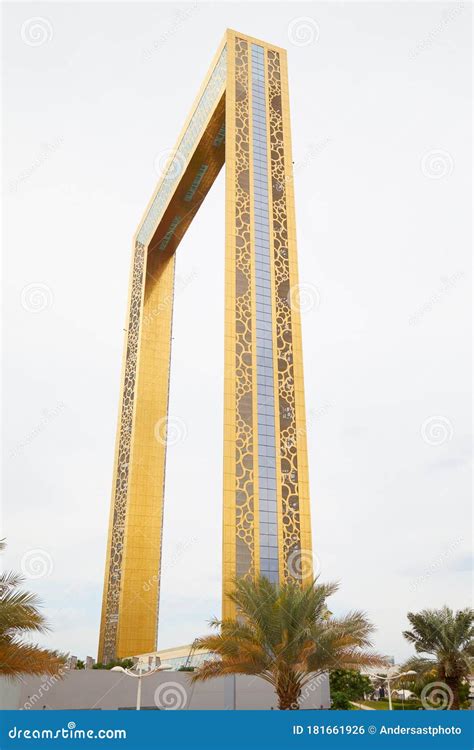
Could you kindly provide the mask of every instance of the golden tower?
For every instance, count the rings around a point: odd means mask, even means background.
[[[291,577],[306,582],[313,578],[300,314],[297,305],[291,304],[298,292],[298,278],[286,51],[238,32],[227,30],[134,238],[120,406],[102,610],[99,661],[155,651],[157,639],[166,447],[157,426],[167,422],[175,259],[177,247],[224,163],[226,171],[225,316],[223,532],[223,615],[232,617],[233,611],[225,596],[235,577],[262,574],[277,583]]]

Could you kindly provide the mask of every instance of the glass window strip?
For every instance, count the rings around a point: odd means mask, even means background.
[[[276,470],[274,389],[273,370],[273,337],[270,262],[270,231],[268,201],[268,169],[267,118],[265,98],[264,49],[258,45],[252,44],[252,108],[254,215],[254,251],[256,286],[257,382],[257,412],[259,465],[258,469],[260,500],[260,518],[269,524],[260,528],[260,571],[272,581],[278,583],[278,537],[276,531]]]

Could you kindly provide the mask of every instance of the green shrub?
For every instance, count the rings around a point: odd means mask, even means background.
[[[111,661],[106,664],[101,663],[97,663],[91,668],[102,670],[109,670],[116,666],[120,666],[124,668],[132,669],[134,667],[134,663],[132,659],[124,659],[120,660],[115,660]]]
[[[351,706],[350,702],[346,694],[341,692],[334,692],[331,696],[331,710],[350,710]]]

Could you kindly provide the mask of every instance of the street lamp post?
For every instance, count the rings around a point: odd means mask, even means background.
[[[173,668],[169,665],[164,664],[145,672],[142,671],[142,666],[139,662],[138,667],[138,674],[126,668],[117,665],[110,670],[116,672],[121,672],[128,676],[136,678],[138,681],[137,687],[136,710],[141,710],[141,696],[142,678],[147,677],[162,671]]]
[[[391,687],[390,682],[401,677],[409,675],[414,675],[418,674],[415,671],[411,670],[402,673],[398,673],[396,667],[390,667],[385,675],[378,675],[376,674],[373,676],[387,683],[388,698],[389,706],[389,710],[393,710],[392,700],[391,693]]]

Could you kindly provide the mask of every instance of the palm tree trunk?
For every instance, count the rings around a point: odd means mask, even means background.
[[[300,708],[299,703],[301,692],[301,687],[296,683],[291,680],[285,680],[277,686],[276,690],[278,697],[278,706],[279,710],[297,710]]]
[[[448,710],[460,710],[459,685],[459,680],[455,677],[446,677],[445,680],[448,687],[451,691],[453,696],[452,704],[448,706]]]
[[[299,701],[298,703],[299,694],[284,692],[286,693],[278,693],[278,706],[279,710],[299,710]]]

